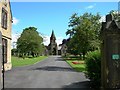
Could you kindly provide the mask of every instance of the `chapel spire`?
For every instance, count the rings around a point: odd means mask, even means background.
[[[50,39],[51,40],[56,40],[56,38],[53,30],[52,29],[52,33]]]

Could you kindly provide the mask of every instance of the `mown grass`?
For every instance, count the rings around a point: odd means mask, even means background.
[[[32,58],[25,58],[25,59],[13,56],[12,57],[11,59],[12,63],[12,67],[16,67],[20,66],[31,65],[41,61],[45,59],[46,57],[47,59],[47,56],[43,56]]]
[[[85,72],[86,70],[84,60],[82,60],[78,57],[76,56],[72,57],[74,56],[70,57],[63,57],[65,61],[66,60],[67,63],[75,70],[79,72]],[[74,61],[77,61],[81,64],[75,64],[71,63]]]

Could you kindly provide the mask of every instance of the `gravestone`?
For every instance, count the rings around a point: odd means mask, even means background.
[[[2,84],[3,79],[2,76],[2,35],[0,31],[0,88],[1,90],[3,85]]]
[[[115,20],[114,19],[112,15],[111,14],[107,14],[109,15],[106,15],[106,22],[102,22],[101,37],[102,41],[101,54],[102,52],[101,68],[101,81],[102,87],[103,89],[108,88],[120,88],[120,22]]]

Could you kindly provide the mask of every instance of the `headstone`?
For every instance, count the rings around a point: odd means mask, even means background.
[[[106,16],[106,22],[103,22],[102,25],[101,33],[102,45],[101,51],[102,55],[101,66],[101,80],[102,88],[120,88],[120,25],[119,27],[120,23],[120,22],[114,20],[112,16],[112,14],[111,16],[110,14]]]
[[[2,76],[2,35],[0,31],[0,88],[1,90],[3,85],[2,84],[3,79]]]

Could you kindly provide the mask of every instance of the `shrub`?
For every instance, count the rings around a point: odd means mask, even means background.
[[[100,86],[101,80],[101,55],[99,50],[95,50],[97,51],[89,52],[87,53],[85,62],[86,64],[86,71],[88,72],[85,73],[87,77],[88,78],[93,82],[93,86],[98,87]]]

